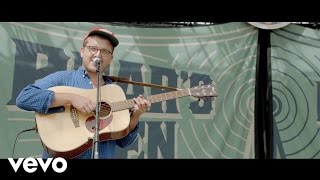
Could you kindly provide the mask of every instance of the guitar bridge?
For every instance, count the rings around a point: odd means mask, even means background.
[[[71,109],[70,113],[73,124],[75,128],[80,127],[79,120],[76,108],[73,108],[75,107],[71,105],[70,107]]]

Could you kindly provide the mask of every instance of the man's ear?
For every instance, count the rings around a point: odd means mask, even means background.
[[[83,45],[80,49],[80,55],[82,59],[83,56],[84,46],[83,48]]]

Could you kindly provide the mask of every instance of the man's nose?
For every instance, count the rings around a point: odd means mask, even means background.
[[[101,58],[102,57],[101,54],[101,50],[99,48],[96,53],[95,52],[94,57],[98,57]]]

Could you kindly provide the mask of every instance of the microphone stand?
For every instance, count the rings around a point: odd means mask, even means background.
[[[97,71],[97,79],[98,77],[97,86],[97,104],[96,108],[95,123],[95,132],[93,141],[92,146],[92,153],[91,155],[92,159],[99,159],[99,151],[98,147],[99,139],[99,126],[100,122],[99,117],[101,107],[100,106],[100,61],[98,61],[97,63],[96,61],[97,68],[96,73]]]

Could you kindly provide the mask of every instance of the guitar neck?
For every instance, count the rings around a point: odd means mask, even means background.
[[[187,88],[186,89],[175,91],[165,93],[154,95],[148,96],[147,99],[151,104],[154,103],[169,100],[187,96],[189,96],[191,95],[190,90],[191,89]],[[121,110],[133,108],[135,104],[132,98],[129,100],[128,100],[116,102],[111,103],[111,107],[113,111],[119,111]]]

